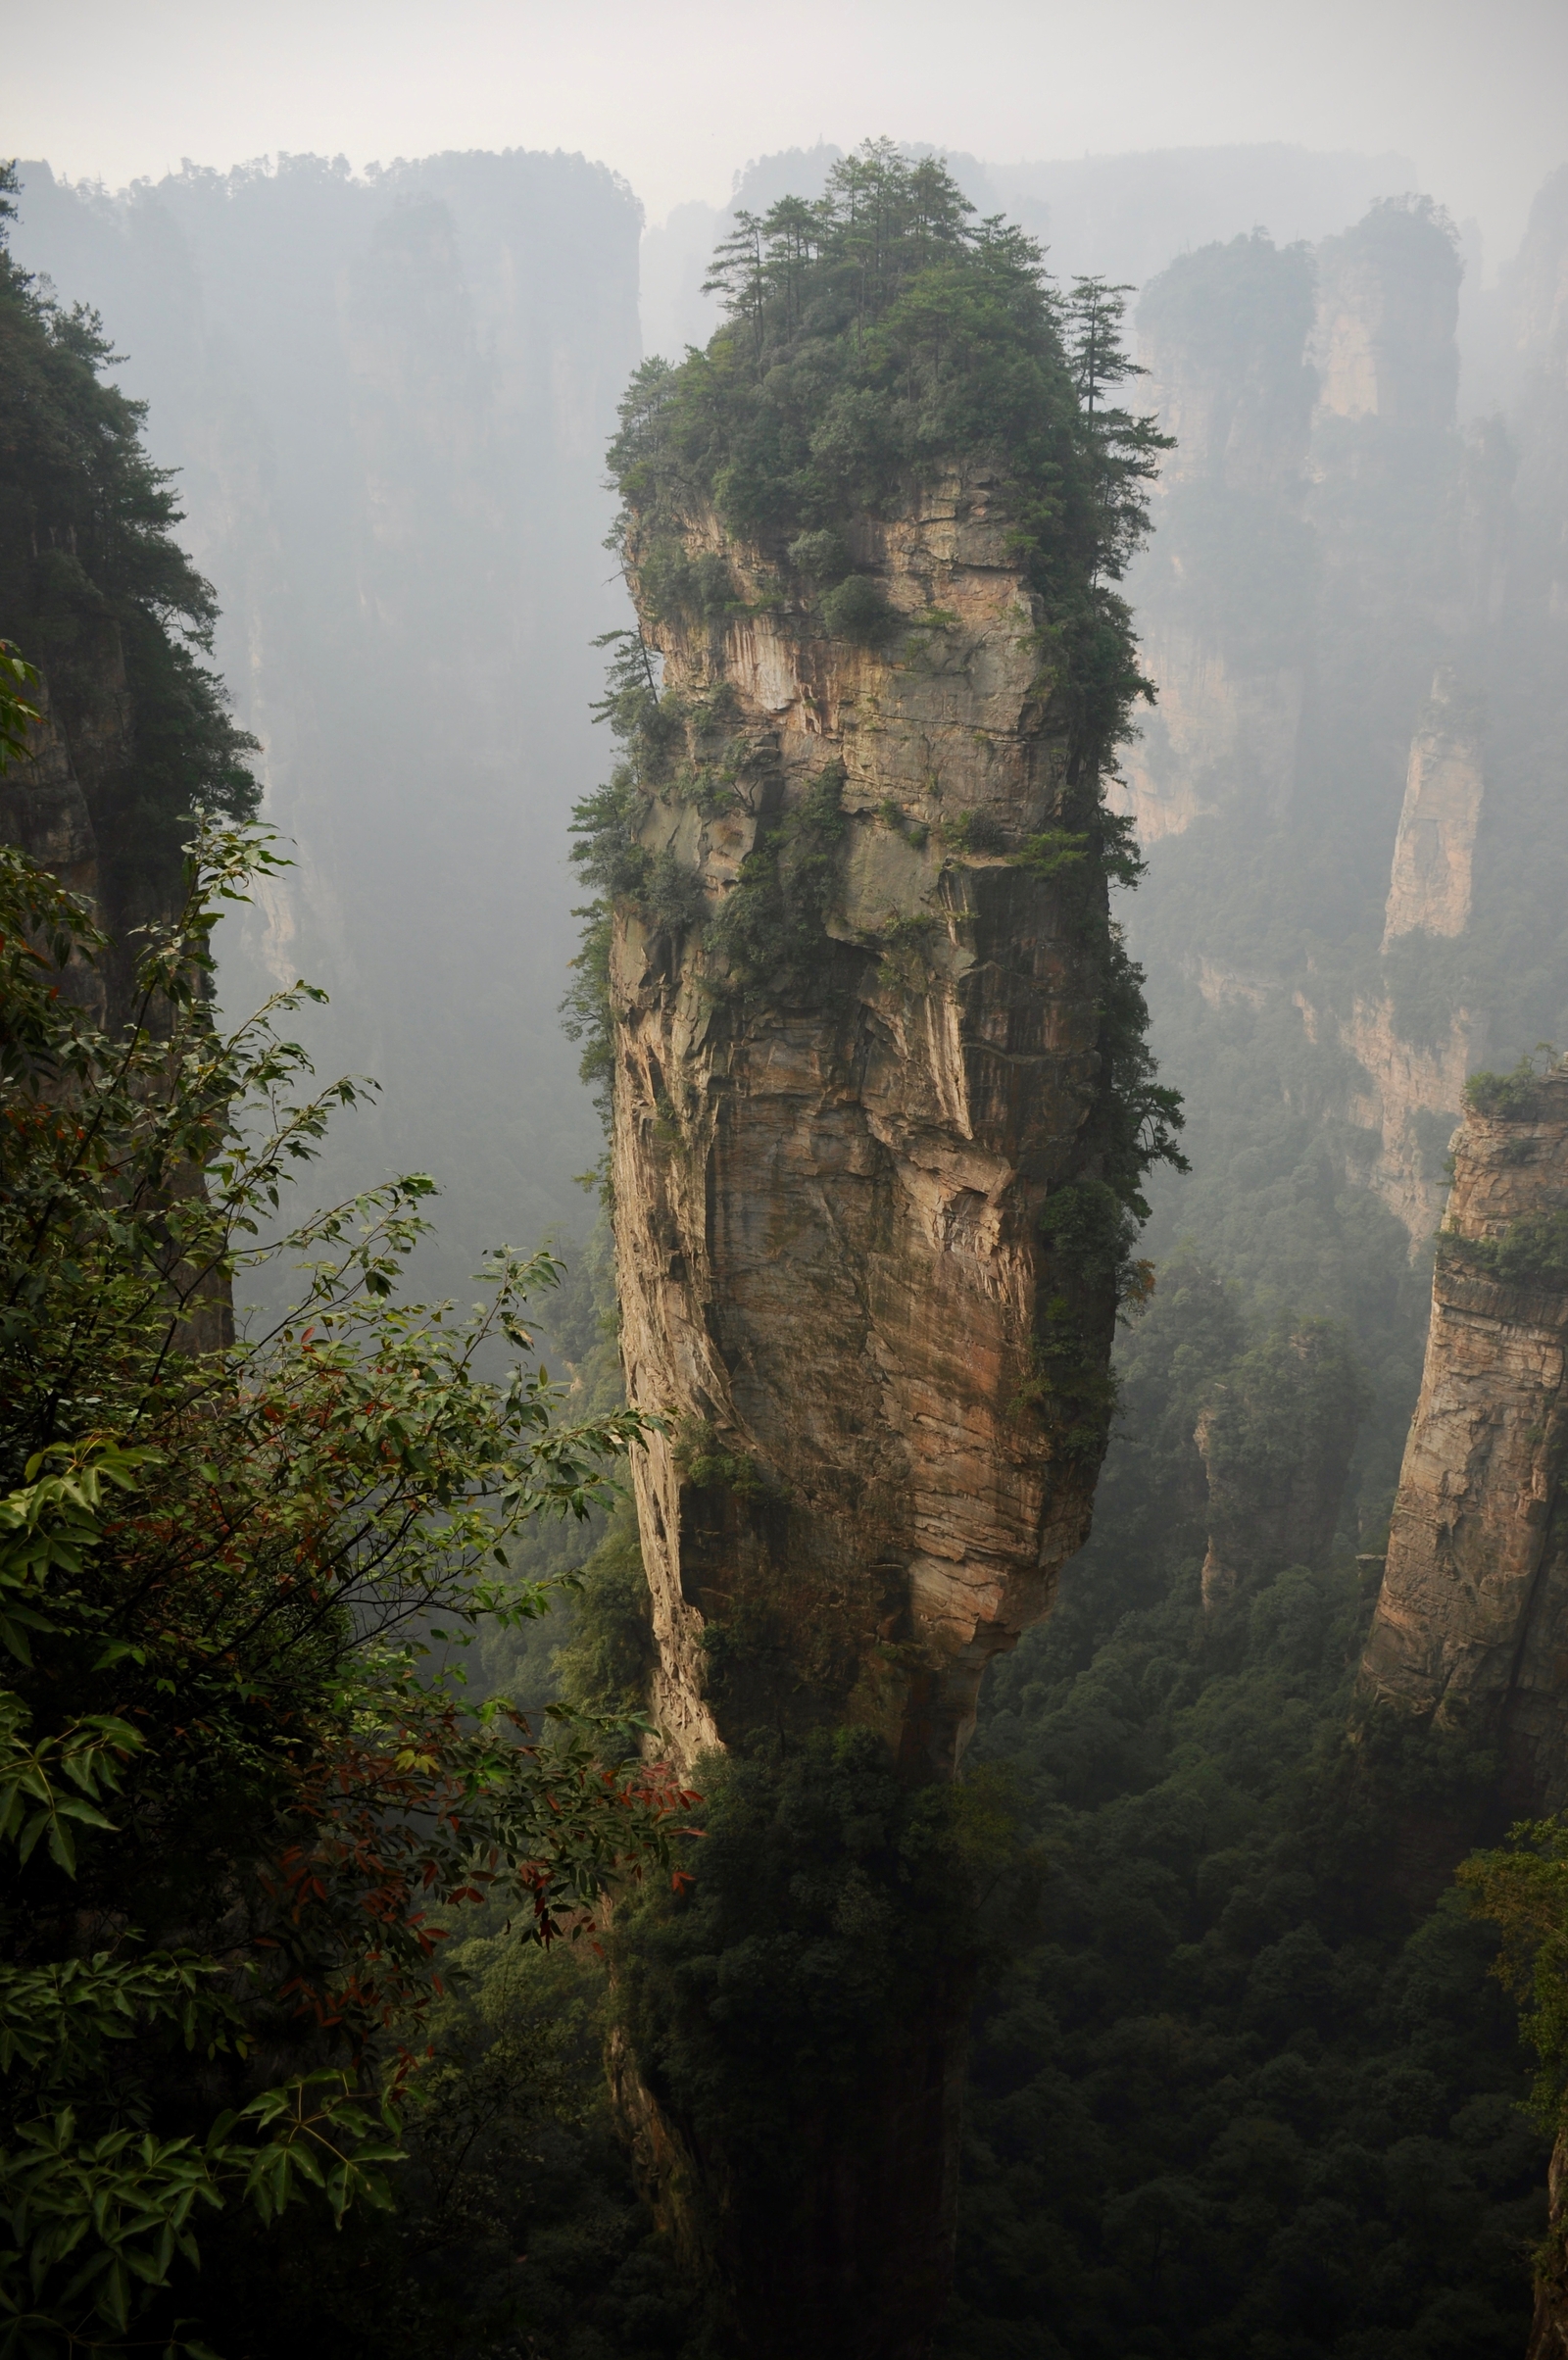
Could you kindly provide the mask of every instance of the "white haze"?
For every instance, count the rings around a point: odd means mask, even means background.
[[[1517,244],[1532,193],[1567,149],[1568,9],[1563,0],[796,0],[788,8],[745,0],[54,0],[43,9],[6,0],[0,152],[48,157],[57,172],[118,185],[195,162],[220,167],[276,152],[344,154],[355,166],[457,148],[564,148],[609,164],[631,183],[655,223],[683,202],[722,205],[748,158],[821,140],[850,146],[873,128],[1004,163],[1138,150],[1277,142],[1409,157],[1419,185],[1438,193],[1456,219],[1475,218],[1494,258]]]
[[[599,1132],[555,1014],[576,933],[566,825],[611,753],[587,719],[602,668],[591,642],[626,611],[602,541],[612,519],[602,456],[638,345],[674,354],[713,323],[700,284],[724,210],[819,187],[832,156],[873,132],[940,148],[981,211],[1004,211],[1050,244],[1052,269],[1145,282],[1181,251],[1264,225],[1280,243],[1342,232],[1377,198],[1424,189],[1449,210],[1463,238],[1461,415],[1508,401],[1515,363],[1505,273],[1535,190],[1568,156],[1568,0],[0,0],[0,155],[22,159],[17,260],[101,311],[128,393],[149,399],[148,448],[177,474],[183,537],[224,609],[216,651],[243,722],[262,738],[266,816],[296,844],[298,864],[265,909],[223,939],[224,1001],[238,1008],[302,970],[333,995],[306,1034],[324,1070],[372,1070],[387,1084],[383,1110],[337,1126],[319,1183],[331,1195],[396,1168],[430,1167],[444,1180],[442,1287],[462,1288],[485,1245],[580,1229],[587,1205],[571,1181],[599,1153]],[[275,169],[223,176],[260,156]]]

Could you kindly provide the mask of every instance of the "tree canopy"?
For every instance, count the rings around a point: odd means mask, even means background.
[[[356,1086],[302,1090],[309,1066],[277,1025],[311,995],[299,986],[227,1037],[211,1020],[212,927],[271,856],[252,833],[217,830],[199,844],[175,918],[144,931],[133,1017],[122,1035],[97,1032],[80,1009],[79,974],[105,947],[78,904],[19,852],[0,849],[0,1843],[8,1857],[0,1923],[0,2350],[116,2349],[147,2304],[159,2335],[179,2341],[173,2292],[196,2260],[198,2224],[236,2201],[269,2220],[313,2186],[338,2216],[356,2199],[384,2200],[423,2018],[440,1991],[440,1944],[465,1912],[489,1899],[526,1942],[591,1930],[598,1894],[614,1869],[667,1858],[683,1794],[662,1769],[627,1754],[622,1731],[560,1708],[534,1728],[501,1696],[467,1707],[454,1648],[475,1625],[537,1615],[545,1594],[509,1572],[509,1547],[533,1517],[585,1515],[640,1423],[625,1411],[566,1423],[561,1391],[531,1359],[524,1305],[556,1273],[549,1256],[497,1253],[473,1311],[398,1301],[401,1259],[421,1232],[432,1182],[416,1173],[292,1226],[278,1215],[283,1188]],[[236,1338],[227,1305],[234,1274],[281,1254],[306,1264],[298,1310]]]
[[[97,717],[96,737],[125,735],[125,759],[101,779],[96,762],[79,766],[96,826],[114,842],[117,860],[176,891],[181,845],[199,811],[241,820],[254,815],[260,793],[247,762],[257,742],[233,724],[221,679],[206,664],[218,614],[214,592],[173,537],[182,516],[170,471],[154,466],[142,444],[147,404],[129,398],[105,377],[117,359],[97,313],[80,304],[66,308],[9,254],[6,241],[18,187],[15,169],[0,166],[0,633],[18,642],[46,677],[54,715],[71,739],[87,713]],[[124,715],[112,713],[123,665]]]
[[[1146,495],[1166,438],[1112,398],[1137,371],[1119,333],[1126,289],[1081,278],[1066,295],[1046,276],[1040,246],[1000,216],[980,220],[940,159],[908,159],[884,138],[840,161],[816,204],[787,196],[760,217],[742,212],[715,255],[708,286],[722,295],[727,320],[705,352],[690,351],[677,368],[656,357],[632,380],[611,461],[630,515],[647,541],[694,492],[711,501],[729,529],[821,579],[850,574],[847,550],[835,557],[824,541],[858,512],[882,513],[910,485],[963,462],[992,461],[1005,489],[1012,543],[1069,654],[1086,735],[1098,757],[1107,755],[1142,686],[1127,610],[1112,588],[1147,527]]]

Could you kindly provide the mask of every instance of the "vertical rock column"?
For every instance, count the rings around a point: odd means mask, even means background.
[[[861,527],[860,559],[888,606],[875,646],[830,639],[774,594],[759,561],[695,516],[691,550],[726,561],[747,618],[718,626],[649,620],[689,735],[689,762],[647,809],[640,840],[655,861],[655,904],[622,912],[613,938],[615,1222],[629,1399],[669,1421],[638,1462],[638,1505],[660,1647],[656,1716],[687,1757],[759,1729],[849,1720],[881,1729],[912,1778],[952,1775],[986,1661],[1050,1606],[1060,1563],[1084,1541],[1102,1444],[1113,1303],[1108,1269],[1088,1285],[1043,1245],[1040,1218],[1054,1192],[1098,1176],[1103,1146],[1103,929],[1084,926],[1085,839],[1062,843],[1054,881],[1018,856],[1074,813],[1052,677],[1039,672],[1034,603],[1013,564],[988,480],[952,480],[901,521]],[[724,790],[703,805],[701,732],[720,707]],[[756,870],[773,860],[817,931],[805,945]],[[750,929],[725,930],[731,896],[757,898]]]
[[[1440,1241],[1423,1381],[1401,1471],[1380,1598],[1362,1663],[1362,1686],[1372,1697],[1469,1731],[1504,1750],[1504,1798],[1516,1808],[1557,1807],[1568,1795],[1568,1506],[1560,1484],[1568,1425],[1564,1354],[1568,1345],[1568,1071],[1529,1079],[1511,1077],[1481,1092],[1454,1140],[1454,1184]]]
[[[646,889],[618,905],[612,943],[614,1212],[627,1395],[665,1423],[635,1462],[638,1509],[659,1650],[652,1710],[687,1762],[715,1745],[783,1760],[814,1729],[878,1732],[907,1787],[952,1778],[987,1661],[1050,1607],[1062,1562],[1084,1540],[1106,1429],[1120,1205],[1103,1179],[1111,1128],[1106,1007],[1113,995],[1098,778],[1072,762],[1061,677],[1041,660],[1038,605],[1013,560],[994,482],[974,471],[929,489],[900,516],[855,527],[858,636],[830,636],[807,588],[694,512],[684,525],[687,574],[722,590],[702,615],[672,611],[629,549],[647,638],[663,656],[662,751],[637,819]],[[730,2299],[736,2350],[919,2360],[942,2313],[952,2255],[967,1980],[937,1973],[898,2025],[875,2027],[879,2081],[853,2128],[832,2119],[805,2062],[790,2109],[815,2158],[788,2204],[772,2211],[743,2185],[755,2159],[665,2114],[627,2054],[617,2064],[621,2094],[662,2211]]]

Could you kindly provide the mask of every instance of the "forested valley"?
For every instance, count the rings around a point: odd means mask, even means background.
[[[364,177],[311,159],[106,194],[20,164],[0,193],[0,958],[4,960],[0,1897],[0,2352],[657,2360],[1418,2360],[1551,2353],[1567,2331],[1568,1507],[1559,1498],[1568,1293],[1568,171],[1541,191],[1520,255],[1483,306],[1436,199],[1200,158],[1185,197],[1127,198],[1126,263],[1078,228],[1069,167],[1038,191],[888,140],[762,160],[713,230],[697,343],[639,359],[636,200],[581,157],[447,155]]]

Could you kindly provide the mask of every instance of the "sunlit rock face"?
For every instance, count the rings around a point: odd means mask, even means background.
[[[1557,1806],[1568,1796],[1568,1510],[1559,1482],[1568,1416],[1564,1380],[1568,1328],[1568,1282],[1550,1260],[1551,1216],[1568,1215],[1568,1072],[1542,1077],[1510,1111],[1468,1112],[1454,1142],[1454,1177],[1433,1289],[1432,1317],[1421,1391],[1401,1472],[1381,1594],[1362,1664],[1362,1683],[1372,1697],[1466,1729],[1503,1748],[1508,1794],[1524,1807]],[[1465,1244],[1514,1240],[1516,1259],[1501,1272],[1464,1254]],[[1533,1266],[1519,1240],[1545,1239]]]
[[[638,1501],[660,1647],[654,1712],[686,1755],[774,1722],[858,1722],[882,1730],[911,1777],[952,1774],[986,1661],[1050,1605],[1061,1562],[1086,1537],[1104,1414],[1087,1401],[1109,1361],[1111,1289],[1055,1268],[1038,1222],[1051,1193],[1101,1169],[1101,956],[1068,889],[1020,868],[1011,853],[1060,820],[1067,727],[1037,651],[1035,604],[1012,558],[994,483],[974,472],[943,482],[891,521],[859,524],[853,557],[892,611],[875,646],[829,638],[705,512],[687,518],[688,553],[725,555],[740,615],[716,626],[649,621],[670,687],[693,706],[728,695],[726,770],[740,794],[712,815],[671,790],[653,799],[641,842],[685,883],[690,922],[621,916],[613,946],[615,1217],[628,1397],[668,1422],[637,1464]],[[803,970],[744,989],[714,941],[748,854],[821,810],[822,930]],[[1052,1382],[1040,1340],[1068,1299],[1091,1357],[1068,1388]]]

